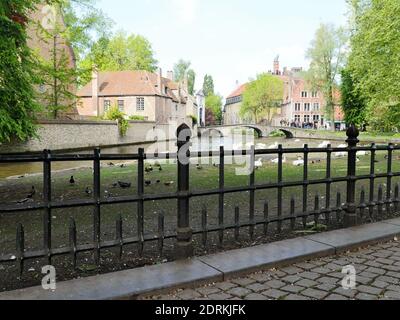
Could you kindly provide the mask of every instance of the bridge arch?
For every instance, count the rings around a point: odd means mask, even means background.
[[[218,133],[221,138],[225,137],[224,136],[223,132],[221,130],[214,128],[207,128],[207,129],[201,132],[199,130],[198,136],[200,137],[207,134],[211,134],[213,132]]]
[[[264,131],[263,133],[262,129],[258,128],[257,126],[247,125],[239,125],[233,128],[236,129],[241,129],[245,128],[254,130],[257,134],[259,139],[260,138],[261,138],[265,136]]]
[[[294,134],[290,131],[285,129],[280,128],[282,129],[279,129],[279,131],[283,132],[285,135],[287,139],[292,139],[294,138]]]

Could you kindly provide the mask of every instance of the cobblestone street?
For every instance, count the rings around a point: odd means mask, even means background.
[[[394,241],[389,243],[380,244],[335,257],[324,258],[296,264],[285,268],[256,273],[241,278],[194,289],[179,290],[167,295],[149,297],[152,299],[169,300],[239,300],[339,300],[400,300],[400,242]],[[342,273],[343,266],[353,265],[357,271],[356,290],[344,290],[341,284],[346,275]]]

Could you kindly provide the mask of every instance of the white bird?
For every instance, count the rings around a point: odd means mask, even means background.
[[[268,147],[266,145],[262,143],[258,143],[256,146],[256,149],[265,149]]]
[[[263,162],[261,158],[256,161],[255,162],[255,168],[257,169],[262,167],[263,166]]]
[[[279,162],[279,158],[275,158],[277,159],[273,159],[272,158],[271,163],[278,164]],[[285,157],[283,157],[282,162],[282,163],[286,163],[287,162],[287,158]]]
[[[317,147],[320,148],[326,148],[332,143],[329,141],[324,141]]]
[[[301,141],[300,139],[296,139],[295,142],[297,143]]]
[[[300,157],[297,159],[299,160],[293,161],[293,165],[296,166],[303,166],[304,164],[304,160]]]
[[[358,151],[357,154],[357,156],[365,156],[369,155],[369,152],[365,151]]]
[[[278,142],[273,143],[275,144],[269,146],[268,149],[277,149],[279,146]]]
[[[337,157],[346,157],[347,155],[347,153],[345,152],[338,152],[334,153],[334,156]],[[345,144],[341,144],[336,148],[346,148],[349,147]]]

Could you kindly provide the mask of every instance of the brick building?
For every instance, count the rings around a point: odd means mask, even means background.
[[[325,100],[322,92],[313,91],[302,76],[302,68],[293,68],[291,69],[285,68],[281,71],[278,57],[276,58],[273,65],[274,69],[270,73],[281,78],[284,83],[284,93],[282,106],[277,111],[272,120],[272,125],[278,126],[282,124],[295,124],[302,127],[305,124],[311,124],[318,127],[324,127],[326,123],[325,118]],[[246,83],[237,88],[226,98],[226,102],[224,116],[224,124],[229,125],[254,122],[251,117],[243,118],[240,115],[243,93],[246,88]],[[336,105],[335,110],[335,121],[343,121],[343,113],[340,106]],[[338,91],[335,95],[336,104],[340,100],[340,95]]]
[[[172,121],[179,123],[192,123],[192,116],[198,116],[198,111],[196,98],[190,95],[188,91],[187,80],[180,83],[173,82],[173,72],[168,72],[167,78],[163,77],[161,69],[156,73],[145,71],[137,71],[93,72],[92,81],[78,91],[77,95],[79,99],[78,104],[78,111],[81,116],[88,117],[101,117],[112,107],[116,106],[129,117],[134,116],[142,117],[147,121],[152,121],[161,124],[166,124]]]

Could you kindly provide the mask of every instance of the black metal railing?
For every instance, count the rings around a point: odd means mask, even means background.
[[[124,248],[129,245],[136,245],[139,257],[143,255],[145,243],[155,242],[159,255],[163,255],[164,241],[172,238],[175,242],[174,254],[177,259],[187,258],[193,255],[193,235],[200,236],[202,246],[207,246],[210,233],[217,233],[218,243],[222,245],[228,231],[231,231],[235,240],[239,241],[241,232],[246,228],[252,241],[255,237],[255,230],[261,227],[264,236],[269,235],[271,224],[276,224],[276,232],[281,233],[284,227],[294,230],[298,221],[305,227],[310,217],[317,226],[322,218],[328,226],[334,221],[341,222],[346,228],[359,224],[359,218],[393,212],[398,212],[400,207],[399,184],[393,185],[393,177],[400,177],[400,172],[393,172],[393,152],[400,149],[392,144],[380,146],[357,147],[359,131],[352,125],[348,131],[348,146],[344,148],[310,148],[306,145],[302,148],[285,149],[281,146],[273,150],[252,150],[227,151],[222,146],[218,152],[189,152],[191,130],[184,124],[177,131],[177,153],[162,154],[163,159],[177,159],[178,184],[176,192],[164,194],[145,194],[145,160],[159,160],[160,154],[147,155],[142,148],[137,154],[102,155],[98,148],[90,155],[67,155],[53,154],[48,150],[36,155],[0,155],[0,163],[13,163],[36,162],[43,163],[43,201],[18,205],[0,205],[0,215],[13,215],[20,212],[43,211],[43,242],[42,249],[33,251],[26,249],[24,226],[18,223],[16,235],[16,248],[14,254],[0,254],[0,263],[17,263],[22,274],[25,261],[31,259],[45,258],[49,265],[56,256],[71,256],[75,268],[77,264],[77,254],[87,252],[92,252],[96,264],[100,266],[102,250],[113,248],[117,249],[119,257],[123,256]],[[91,199],[56,201],[52,200],[52,163],[66,161],[93,161],[93,194]],[[89,244],[78,244],[77,239],[77,230],[76,221],[71,218],[69,228],[69,242],[60,247],[54,248],[52,242],[52,213],[55,209],[93,207],[93,241]],[[132,195],[102,199],[101,194],[101,161],[129,161],[138,162],[136,194]],[[123,232],[123,221],[121,217],[116,218],[115,240],[103,241],[101,231],[101,211],[104,206],[137,203],[137,221],[136,236],[127,238]],[[193,158],[215,157],[219,157],[218,189],[195,191],[190,189],[190,162],[181,161],[180,157]],[[147,235],[144,229],[145,203],[164,200],[177,200],[177,231],[169,235],[165,231],[165,216],[163,212],[159,213],[156,234]],[[248,185],[228,188],[225,184],[225,158],[229,156],[249,156],[251,167]],[[217,224],[211,228],[208,222],[208,214],[206,205],[201,211],[201,228],[194,229],[190,222],[190,198],[218,196],[218,209]],[[255,160],[257,155],[278,155],[277,182],[256,184]],[[249,207],[248,218],[245,222],[241,219],[239,206],[235,206],[233,223],[225,223],[225,195],[249,191]],[[300,181],[284,181],[284,154],[303,154],[304,165],[303,176]],[[309,179],[309,155],[325,153],[327,161],[325,177],[321,179]],[[256,219],[255,194],[261,190],[277,190],[275,215],[271,211],[271,202],[265,201],[261,219]],[[347,175],[342,177],[332,177],[332,155],[338,152],[348,154]],[[361,151],[368,151],[371,155],[370,175],[356,175],[357,153]],[[286,188],[302,187],[302,212],[296,212],[295,197],[291,198],[286,210],[283,194]],[[309,187],[322,184],[325,195],[325,205],[321,207],[321,196],[316,194],[313,205],[313,210],[309,210]],[[339,191],[336,196],[336,206],[332,206],[332,187],[333,183],[346,183],[346,203],[342,204],[342,195]],[[377,173],[375,169],[377,151],[387,152],[387,170],[383,173]],[[360,191],[359,204],[356,195],[358,181],[369,181],[369,200],[363,187]],[[386,179],[386,197],[383,188],[379,185],[377,198],[375,193],[376,179]]]

